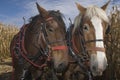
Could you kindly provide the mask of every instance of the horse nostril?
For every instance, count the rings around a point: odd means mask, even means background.
[[[65,64],[63,63],[62,63],[58,65],[58,68],[64,69],[65,68]]]
[[[60,63],[62,64],[59,64],[58,68],[62,71],[64,71],[66,68],[66,64],[64,63]]]

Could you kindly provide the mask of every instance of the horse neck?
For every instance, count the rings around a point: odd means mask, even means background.
[[[29,30],[31,29],[29,27],[31,26],[28,26],[25,32],[25,34],[24,45],[27,52],[31,54],[35,54],[40,50],[37,50],[41,47],[39,46],[43,44],[44,46],[44,41],[43,43],[42,39],[40,39],[41,32],[40,31],[36,33],[35,33]],[[32,27],[34,27],[33,25]],[[40,45],[40,43],[41,43],[41,44]]]

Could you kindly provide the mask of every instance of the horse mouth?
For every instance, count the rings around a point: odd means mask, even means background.
[[[60,64],[56,66],[54,64],[54,71],[57,73],[64,73],[66,70],[68,66],[66,66],[68,65],[64,63],[60,63]]]
[[[65,72],[66,70],[66,68],[58,68],[56,69],[55,70],[56,74],[60,74]]]
[[[91,73],[93,74],[91,75],[96,76],[102,76],[103,72],[101,71],[95,71]]]

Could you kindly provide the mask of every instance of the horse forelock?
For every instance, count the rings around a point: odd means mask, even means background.
[[[90,6],[86,8],[86,13],[85,11],[84,17],[88,18],[89,20],[93,17],[96,16],[102,20],[108,23],[109,23],[109,19],[105,11],[102,9],[98,7],[93,5],[94,6]],[[78,26],[80,26],[82,15],[82,13],[81,13],[77,16],[76,17],[74,21],[74,25],[73,34],[75,30]]]
[[[62,23],[59,23],[63,25],[64,26],[60,26],[63,27],[64,30],[66,30],[65,24],[63,18],[65,18],[63,14],[59,11],[50,10],[48,11],[50,15],[56,19],[58,21]]]
[[[109,21],[108,17],[105,11],[102,9],[96,6],[91,6],[87,8],[85,15],[85,17],[88,17],[90,19],[95,16],[99,17],[100,19],[108,23]]]
[[[64,16],[61,12],[52,10],[47,11],[49,12],[50,17],[52,17],[59,22],[60,25],[62,25],[61,28],[64,28],[62,29],[66,30],[65,24],[63,19],[64,17]],[[31,26],[32,28],[34,24],[35,25],[38,21],[39,23],[39,20],[43,21],[43,17],[41,15],[38,15],[34,16],[29,19],[29,24],[33,25]],[[34,28],[35,28],[35,27],[34,26]]]

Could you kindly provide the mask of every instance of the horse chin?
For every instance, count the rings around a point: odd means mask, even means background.
[[[58,73],[64,73],[66,71],[67,67],[62,68],[58,67],[59,68],[55,68],[55,72]]]
[[[56,68],[55,71],[57,74],[62,73],[64,73],[66,69],[67,68]]]
[[[62,73],[64,71],[56,69],[55,71],[58,75],[58,73]]]
[[[65,72],[67,68],[67,64],[65,63],[60,63],[60,64],[56,66],[54,64],[54,69],[56,73],[64,73]]]
[[[92,70],[92,74],[94,77],[98,76],[102,76],[103,72],[94,71],[94,73]]]

